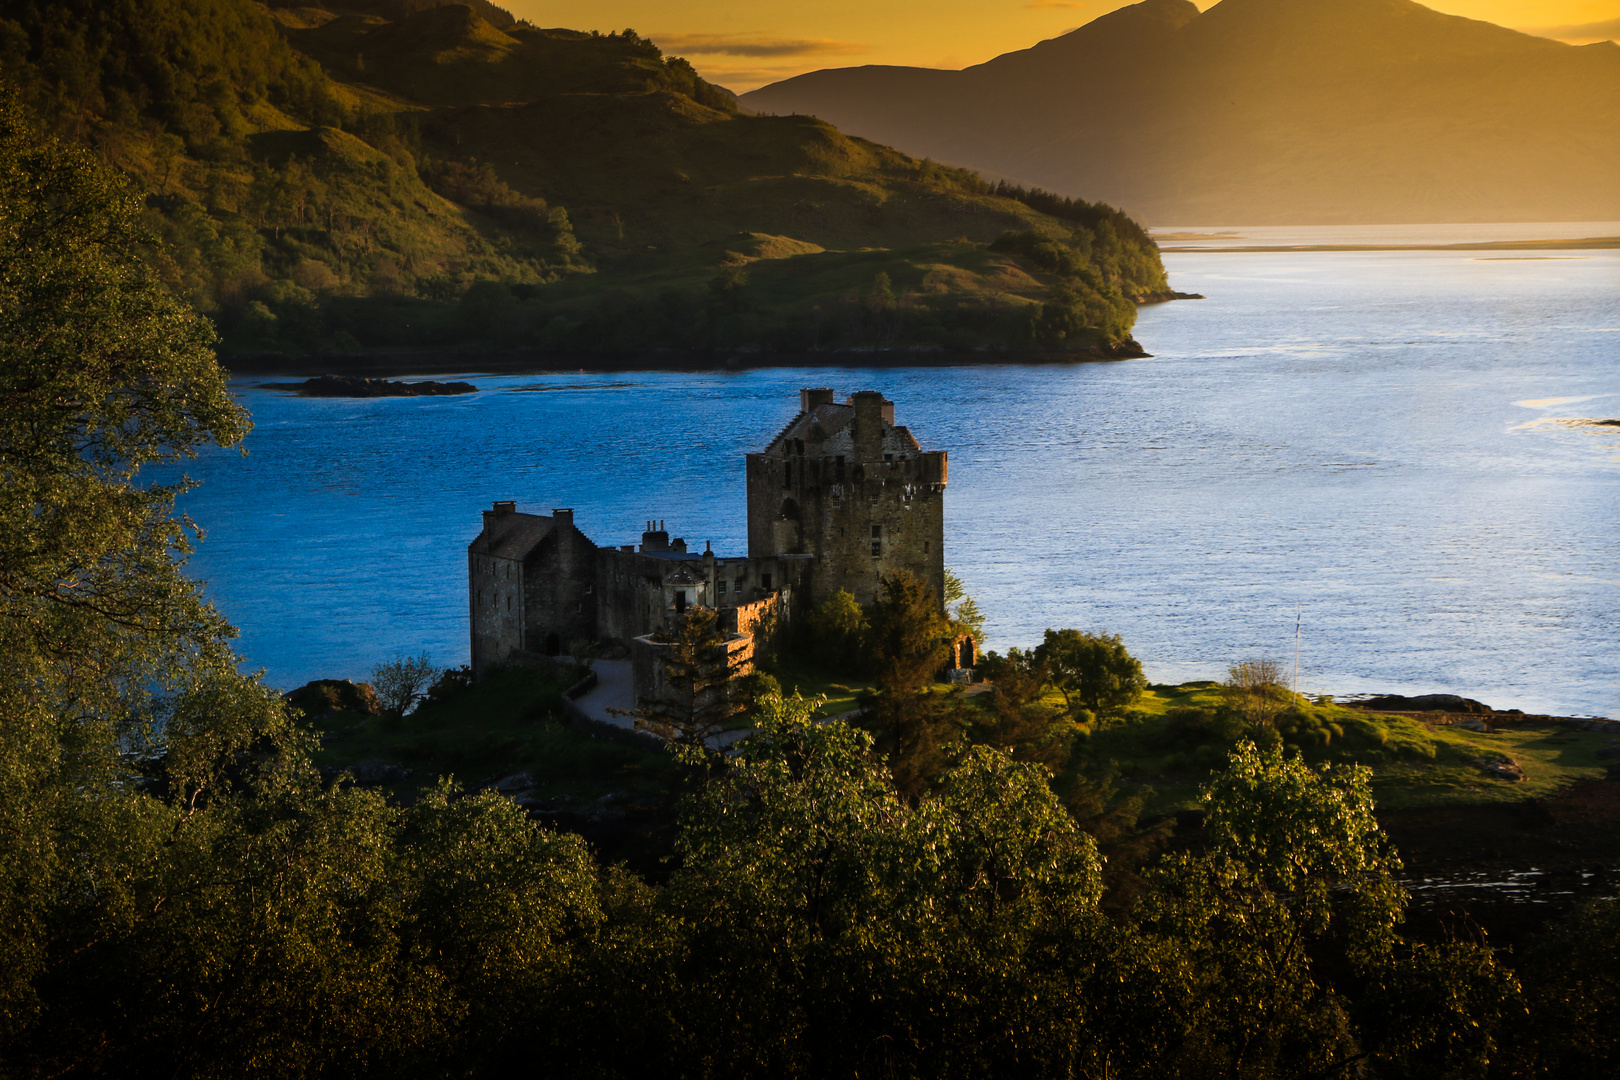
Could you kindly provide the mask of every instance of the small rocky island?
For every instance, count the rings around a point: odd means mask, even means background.
[[[300,383],[274,383],[264,384],[266,388],[294,391],[302,396],[363,398],[386,397],[442,396],[475,393],[478,387],[465,381],[443,382],[428,380],[411,383],[351,376],[323,375],[308,379]]]

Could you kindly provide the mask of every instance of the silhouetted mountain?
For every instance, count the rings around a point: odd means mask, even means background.
[[[1620,218],[1620,52],[1613,43],[1576,47],[1436,11],[1406,0],[1224,0],[1201,14],[1188,0],[1149,0],[1103,16],[1072,33],[959,72],[895,67],[863,67],[814,72],[742,95],[743,106],[763,113],[807,113],[905,151],[1064,192],[1083,191],[1162,224],[1370,223],[1511,220],[1610,220]]]

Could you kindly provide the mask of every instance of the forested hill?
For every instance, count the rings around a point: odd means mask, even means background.
[[[637,35],[536,28],[486,1],[348,0],[336,8],[223,0],[24,0],[0,17],[0,76],[47,132],[89,144],[146,190],[150,225],[163,241],[152,255],[165,282],[213,318],[234,353],[356,354],[368,349],[473,344],[566,352],[713,351],[898,347],[1116,352],[1129,339],[1137,298],[1168,290],[1156,248],[1136,222],[1112,207],[1002,186],[847,135],[812,117],[744,115],[731,95]]]

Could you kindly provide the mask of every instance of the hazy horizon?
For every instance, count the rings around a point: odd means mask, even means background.
[[[512,0],[503,4],[512,14],[540,25],[613,31],[630,27],[651,38],[668,52],[688,58],[704,77],[738,93],[821,68],[873,64],[961,69],[1066,33],[1135,0],[1011,0],[991,5],[955,0],[904,0],[878,5],[826,0],[790,4],[769,0],[744,7],[708,0],[665,3],[645,0]],[[1578,44],[1620,36],[1620,0],[1431,0],[1426,7]],[[1195,0],[1201,10],[1216,6],[1208,0]]]

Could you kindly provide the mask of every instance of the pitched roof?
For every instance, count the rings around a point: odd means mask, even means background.
[[[525,559],[556,526],[552,517],[522,513],[513,513],[494,518],[472,543],[471,549],[475,552],[501,558],[519,560]]]
[[[689,565],[681,564],[664,578],[664,583],[668,585],[687,586],[694,586],[706,583],[706,576],[701,576],[694,572]]]
[[[820,452],[827,455],[854,454],[852,424],[855,411],[852,406],[826,403],[808,412],[800,412],[767,447],[766,453],[779,452],[786,453],[789,440],[798,439],[820,444]],[[907,427],[884,423],[882,437],[882,451],[888,453],[915,453],[921,450],[920,444]]]

